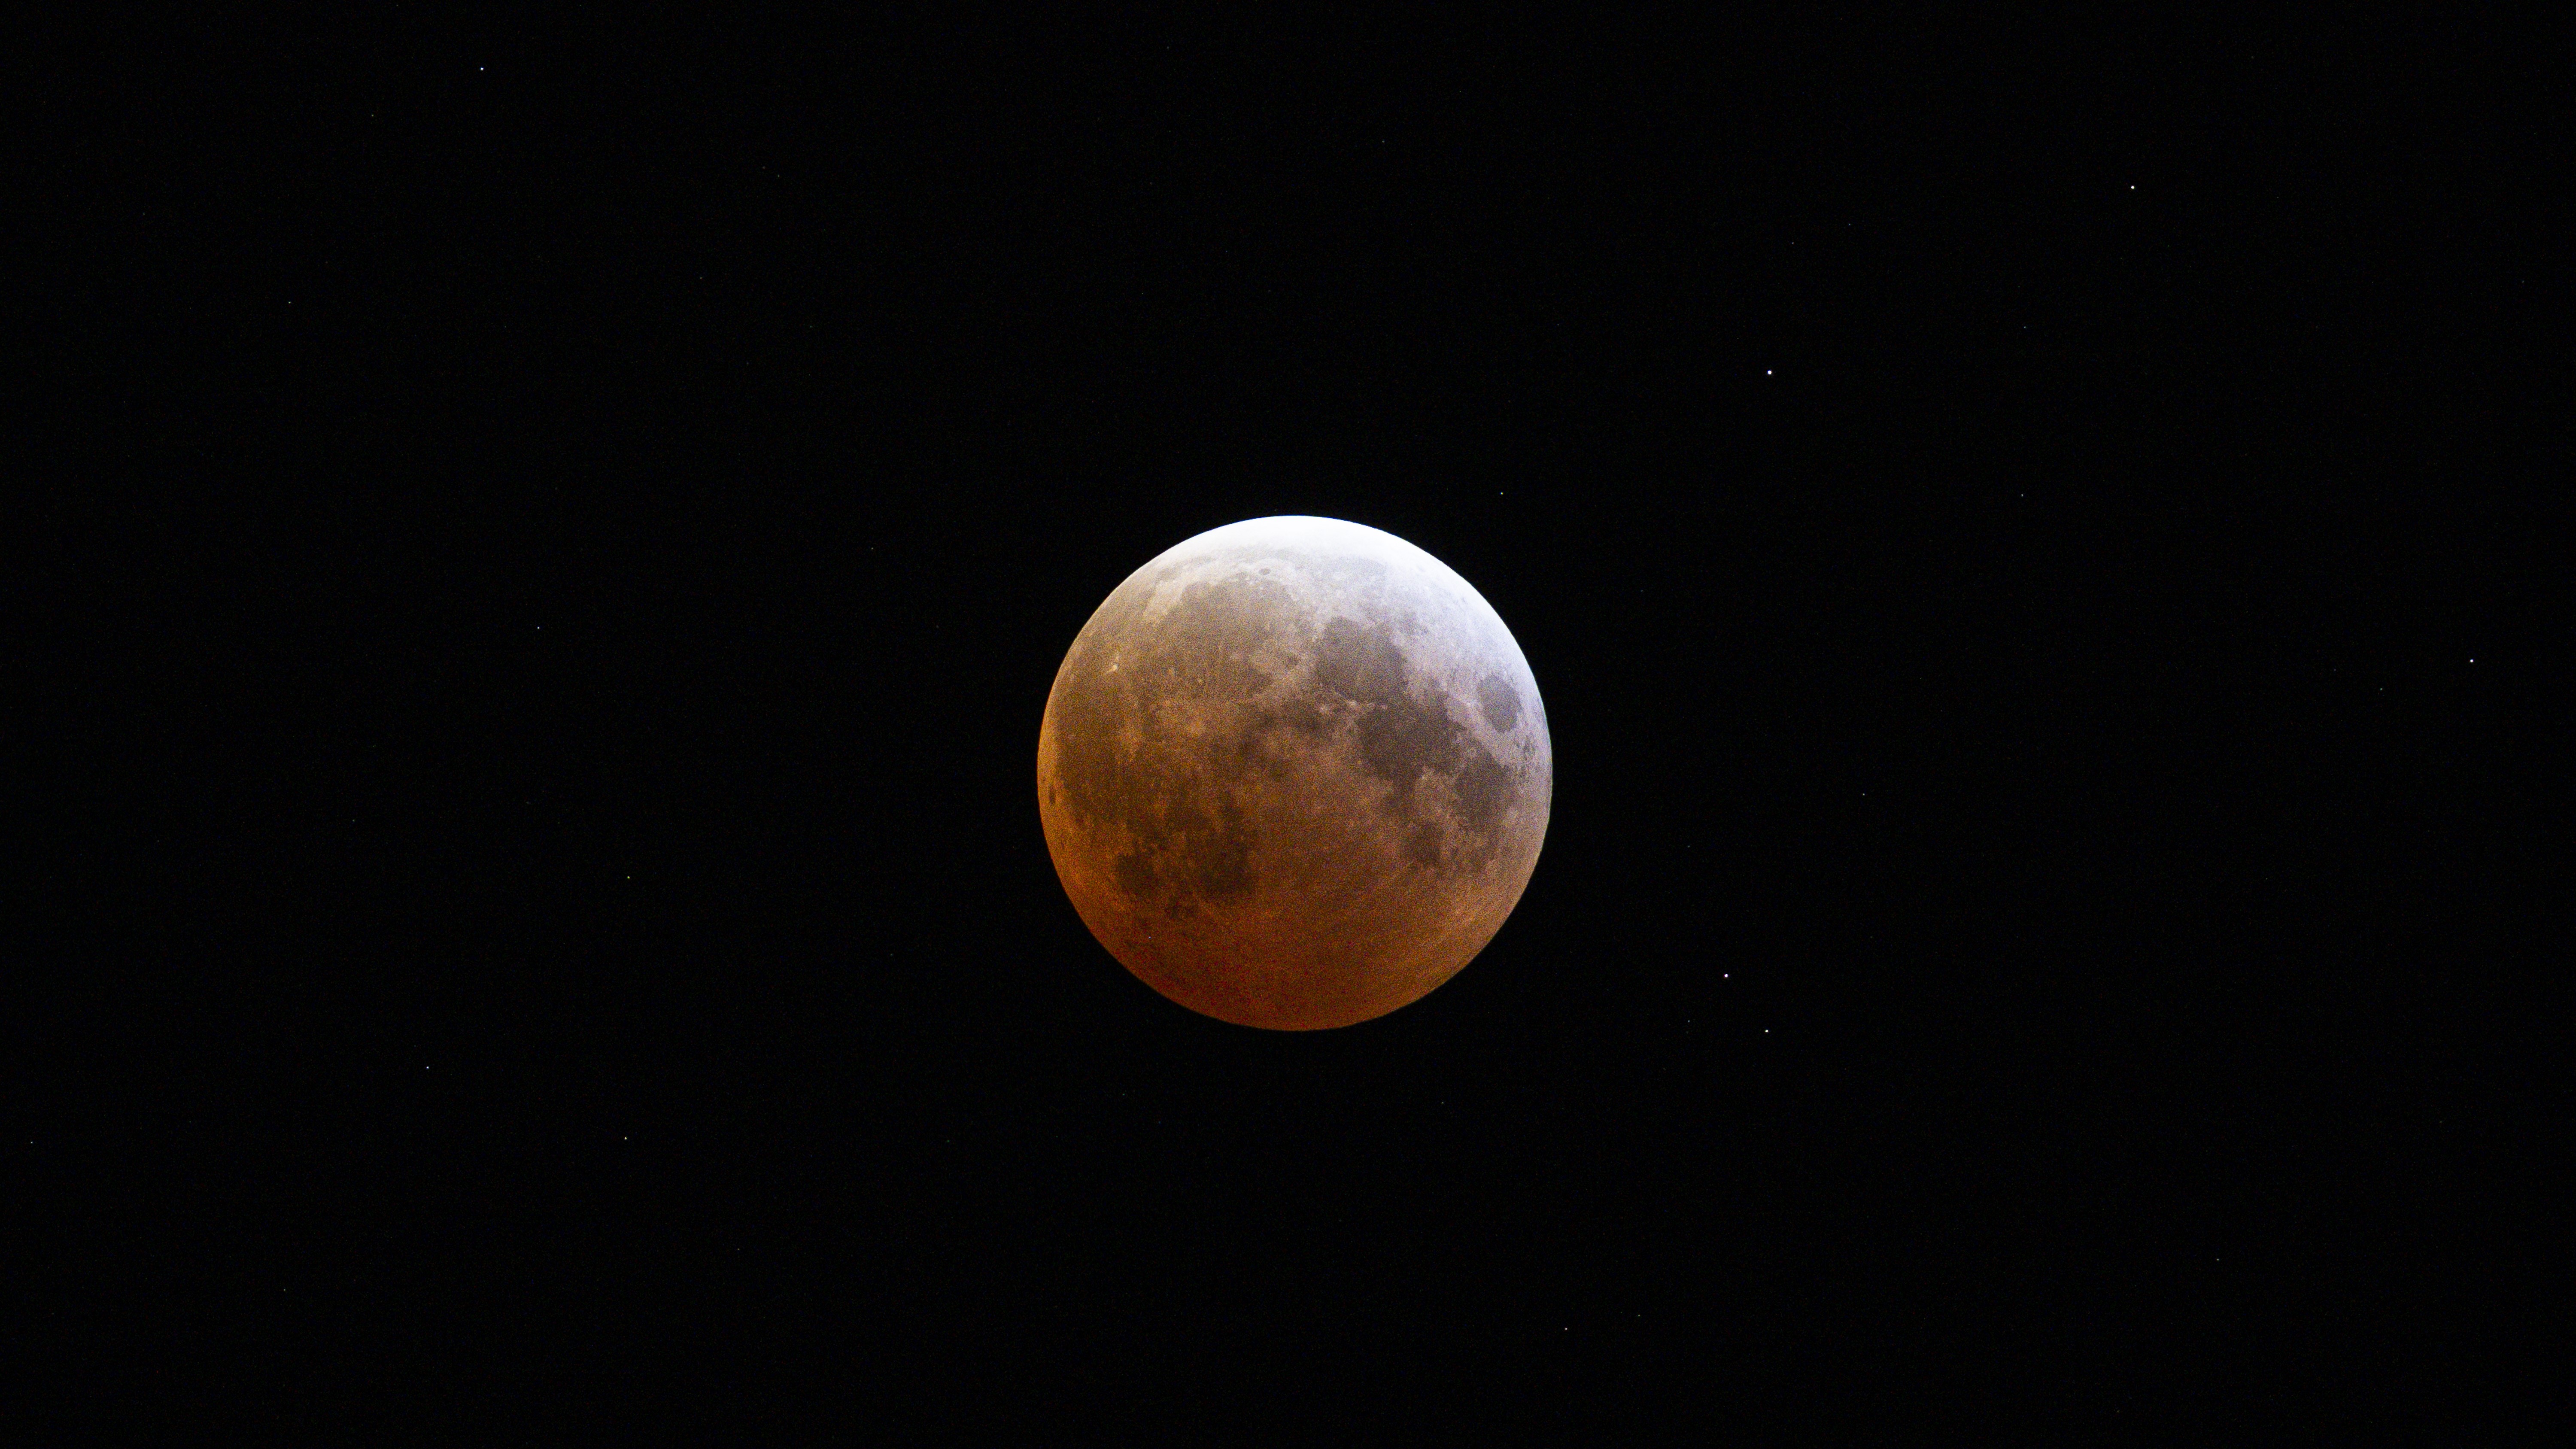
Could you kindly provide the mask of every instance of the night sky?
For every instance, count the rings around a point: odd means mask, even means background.
[[[2564,1007],[2528,915],[2568,889],[2565,821],[2524,760],[2552,740],[2570,468],[2563,233],[2525,68],[2471,87],[2428,57],[2462,36],[2354,28],[2286,37],[1844,21],[1797,31],[1680,19],[1428,33],[1289,17],[996,23],[603,13],[558,30],[370,6],[312,25],[240,18],[101,46],[32,90],[22,227],[42,257],[9,288],[43,377],[10,532],[21,655],[5,741],[20,828],[5,1173],[45,1226],[18,1236],[22,1345],[71,1346],[127,1384],[86,1411],[354,1442],[572,1442],[619,1422],[791,1438],[1280,1429],[1335,1442],[1415,1424],[1829,1426],[1861,1417],[2100,1434],[2437,1424],[2539,1381],[2569,1330],[2564,1288],[2515,1245],[2550,1221],[2538,1124],[2565,1101],[2528,1063]],[[1553,823],[1528,893],[1485,954],[1419,1004],[1334,1033],[1264,1034],[1189,1015],[1126,974],[1074,915],[1039,834],[1033,764],[1047,686],[1089,612],[1135,567],[1201,530],[1279,512],[1345,517],[1410,539],[1475,584],[1528,654],[1555,740]]]

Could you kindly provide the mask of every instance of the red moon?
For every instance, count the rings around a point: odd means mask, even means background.
[[[1037,768],[1041,819],[1052,859],[1077,913],[1114,958],[1171,1001],[1228,1022],[1283,1031],[1339,1027],[1394,1012],[1439,986],[1485,948],[1517,903],[1534,869],[1549,817],[1553,761],[1543,707],[1526,659],[1494,610],[1466,581],[1423,550],[1393,535],[1341,520],[1291,516],[1237,522],[1182,542],[1137,570],[1103,602],[1077,636],[1054,679],[1041,726]]]

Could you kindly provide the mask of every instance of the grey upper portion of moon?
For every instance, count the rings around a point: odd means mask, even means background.
[[[1463,579],[1423,551],[1391,535],[1333,519],[1251,519],[1177,545],[1133,574],[1094,612],[1059,669],[1040,730],[1039,803],[1051,853],[1078,912],[1111,953],[1166,996],[1222,1020],[1275,1028],[1325,1028],[1371,1018],[1413,1001],[1453,975],[1493,937],[1530,879],[1547,823],[1553,768],[1544,710],[1525,658],[1495,612]]]

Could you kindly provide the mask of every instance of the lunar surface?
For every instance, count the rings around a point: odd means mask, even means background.
[[[1338,519],[1289,516],[1241,521],[1182,542],[1137,570],[1098,607],[1061,663],[1044,712],[1037,759],[1041,816],[1052,859],[1077,912],[1114,958],[1173,1002],[1232,1023],[1275,1029],[1326,1029],[1374,1018],[1415,1001],[1455,974],[1493,938],[1530,880],[1549,817],[1553,761],[1543,707],[1526,659],[1495,611],[1464,579],[1408,541]]]

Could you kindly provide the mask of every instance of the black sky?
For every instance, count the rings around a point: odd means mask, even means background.
[[[15,600],[49,660],[17,702],[10,754],[40,834],[7,1151],[57,1224],[30,1251],[62,1341],[118,1345],[132,1404],[357,1439],[544,1436],[618,1414],[846,1437],[901,1420],[969,1431],[1234,1424],[1361,1432],[1467,1404],[1525,1423],[2433,1424],[2564,1347],[2564,1306],[2502,1246],[2542,1222],[2523,1067],[2549,1016],[2521,947],[2534,903],[2564,895],[2564,828],[2516,763],[2539,745],[2566,466],[2563,235],[2539,112],[2502,39],[2392,28],[2282,36],[1852,21],[1795,31],[1672,20],[1429,34],[1276,16],[1095,23],[601,15],[543,31],[384,8],[132,40],[46,81],[25,105],[41,266],[12,289],[46,376]],[[1473,581],[1511,624],[1544,691],[1559,765],[1554,820],[1512,921],[1477,963],[1423,1003],[1334,1033],[1271,1035],[1198,1019],[1129,978],[1083,931],[1046,858],[1031,783],[1038,716],[1056,664],[1089,612],[1132,568],[1194,532],[1271,512],[1349,517],[1407,538]],[[2548,1310],[2559,1335],[2492,1355],[2466,1325]]]

